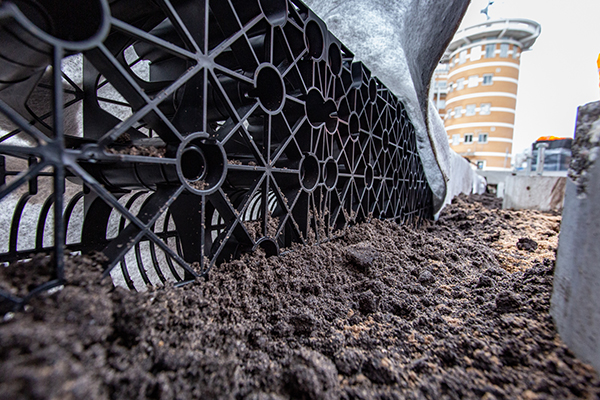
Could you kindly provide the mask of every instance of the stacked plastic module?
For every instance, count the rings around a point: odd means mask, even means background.
[[[2,157],[0,197],[4,214],[0,261],[11,262],[31,258],[32,253],[48,253],[57,265],[52,279],[36,291],[63,283],[65,253],[100,251],[106,256],[106,271],[117,284],[138,290],[170,281],[185,282],[206,274],[214,264],[260,249],[270,257],[295,244],[311,244],[333,239],[349,226],[374,217],[412,223],[431,216],[432,198],[416,147],[415,132],[401,102],[360,63],[353,63],[353,55],[327,29],[324,23],[299,1],[269,0],[102,0],[76,1],[12,0],[0,4],[0,153]],[[4,292],[4,296],[20,302],[20,298]]]

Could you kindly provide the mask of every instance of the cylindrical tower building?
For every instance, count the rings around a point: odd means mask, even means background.
[[[498,19],[487,21],[458,31],[448,48],[444,60],[449,66],[447,77],[448,92],[445,101],[445,124],[451,148],[461,155],[477,165],[478,169],[497,171],[510,170],[520,59],[521,53],[531,48],[541,31],[541,26],[536,22],[525,19]]]

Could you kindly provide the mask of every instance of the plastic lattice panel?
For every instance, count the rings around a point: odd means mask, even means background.
[[[9,262],[30,258],[32,253],[46,253],[55,257],[56,275],[41,289],[62,283],[64,252],[101,251],[106,257],[106,275],[110,274],[116,284],[138,290],[170,281],[184,282],[206,274],[214,264],[260,248],[270,257],[295,244],[315,244],[341,235],[348,226],[375,217],[409,224],[432,215],[432,197],[417,150],[414,128],[401,102],[360,63],[353,62],[353,54],[328,31],[324,23],[299,1],[269,0],[102,0],[20,1],[0,3],[0,108],[1,200],[4,211],[0,261]]]

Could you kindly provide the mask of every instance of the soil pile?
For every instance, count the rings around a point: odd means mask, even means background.
[[[35,298],[26,312],[6,315],[0,327],[0,398],[75,398],[104,399],[239,398],[246,399],[455,398],[591,398],[600,395],[600,381],[592,368],[576,360],[558,338],[548,312],[560,216],[533,212],[503,211],[491,196],[458,197],[443,213],[440,220],[417,229],[379,220],[354,227],[342,239],[318,246],[301,248],[277,258],[257,255],[216,267],[209,280],[180,288],[168,287],[137,294],[113,287],[111,283],[98,284],[99,268],[93,259],[81,257],[70,259],[69,274],[71,283],[58,292]],[[23,278],[22,269],[33,266],[3,268],[0,283],[7,288]]]

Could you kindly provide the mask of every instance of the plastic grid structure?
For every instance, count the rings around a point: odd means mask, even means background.
[[[61,0],[59,10],[48,0],[22,2],[17,0],[0,4],[0,185],[1,207],[13,216],[5,220],[0,260],[6,263],[30,258],[33,252],[54,255],[56,275],[30,294],[63,283],[65,252],[101,251],[107,257],[105,276],[111,275],[115,284],[138,290],[170,281],[184,283],[206,274],[214,264],[260,248],[270,257],[295,244],[315,244],[337,237],[351,225],[374,218],[391,219],[400,223],[414,223],[432,216],[432,197],[416,147],[415,130],[401,102],[361,63],[353,61],[353,55],[302,2],[295,0],[90,0],[85,2]],[[4,292],[3,296],[18,303],[24,299]]]

